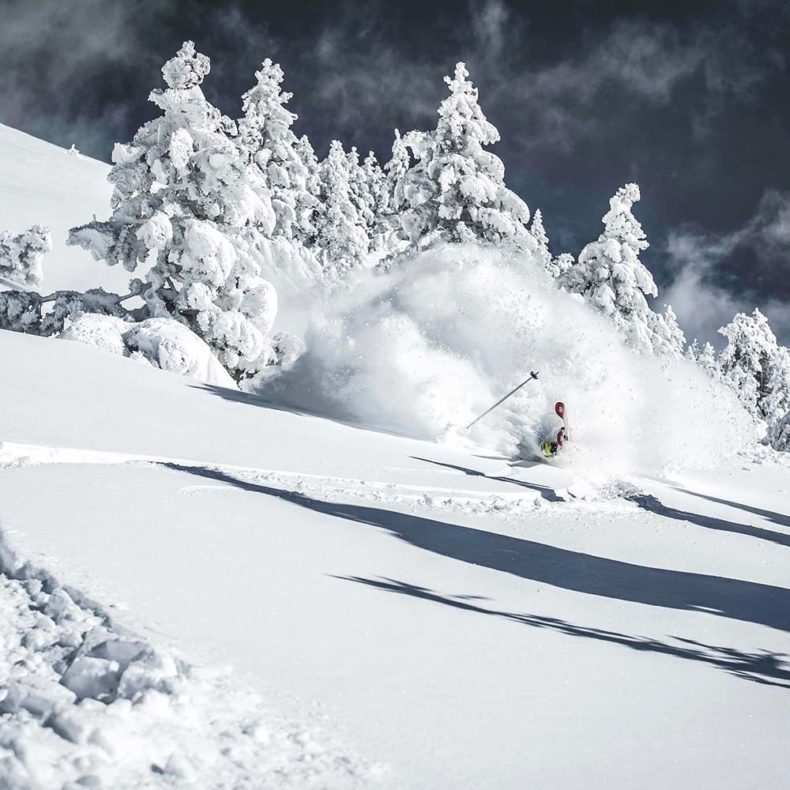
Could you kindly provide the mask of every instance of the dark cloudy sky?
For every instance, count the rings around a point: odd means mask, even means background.
[[[598,234],[609,195],[624,181],[637,180],[643,192],[637,211],[653,244],[644,257],[663,289],[659,301],[673,302],[689,334],[708,337],[737,310],[761,306],[786,344],[790,339],[790,1],[784,0],[699,1],[535,0],[321,2],[317,0],[0,0],[0,121],[107,161],[114,140],[127,141],[155,109],[145,99],[161,83],[160,66],[189,37],[212,61],[206,96],[232,117],[239,115],[240,94],[252,84],[255,66],[267,55],[283,64],[299,131],[307,133],[321,154],[333,137],[387,159],[394,129],[430,128],[445,90],[442,79],[457,60],[465,60],[479,89],[482,107],[503,136],[496,150],[506,164],[508,182],[533,208],[542,207],[554,251],[574,251]]]

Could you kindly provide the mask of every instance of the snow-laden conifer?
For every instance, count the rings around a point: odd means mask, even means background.
[[[326,275],[331,279],[337,279],[360,265],[368,251],[369,243],[364,219],[360,214],[351,183],[351,160],[344,151],[341,143],[336,140],[331,143],[329,152],[320,169],[320,182],[322,209],[317,241],[321,263]]]
[[[686,348],[685,357],[696,364],[710,377],[715,380],[721,380],[721,372],[717,353],[711,343],[707,342],[701,347],[696,339]]]
[[[770,367],[766,396],[764,400],[764,408],[767,426],[767,440],[775,450],[790,451],[790,349],[783,347],[779,347],[773,357]]]
[[[416,161],[394,189],[398,198],[392,208],[402,202],[405,209],[400,215],[402,230],[413,246],[426,246],[437,241],[460,242],[475,241],[532,245],[526,226],[530,212],[524,201],[507,188],[504,182],[504,165],[498,157],[484,148],[500,140],[498,131],[486,118],[478,103],[478,92],[469,79],[465,64],[458,63],[453,77],[444,78],[451,92],[438,109],[439,120],[435,131],[410,133],[403,139]]]
[[[769,379],[772,362],[778,351],[777,340],[768,323],[767,318],[756,308],[750,316],[739,312],[729,324],[718,331],[727,339],[727,345],[720,354],[719,365],[723,378],[732,388],[748,411],[756,418],[763,420],[766,416],[766,400],[769,390]]]
[[[261,276],[255,253],[262,234],[271,234],[275,227],[275,214],[259,169],[248,166],[235,141],[236,125],[207,101],[200,87],[209,70],[209,59],[196,51],[189,41],[162,68],[166,88],[152,91],[150,99],[164,114],[143,126],[129,145],[115,145],[110,181],[115,185],[110,219],[71,230],[70,242],[88,248],[97,259],[143,272],[143,294],[150,316],[171,316],[188,325],[210,345],[226,369],[238,377],[267,363],[269,352],[265,337],[273,322],[277,303],[274,287]]]
[[[535,242],[536,247],[534,253],[539,261],[546,268],[551,270],[552,258],[549,248],[549,239],[543,223],[542,213],[540,209],[536,209],[533,215],[530,227],[529,232]]]
[[[678,322],[677,317],[671,305],[666,305],[663,314],[654,314],[655,318],[651,319],[653,326],[652,344],[654,352],[660,355],[668,355],[678,357],[682,356],[687,342],[685,336]]]
[[[380,247],[381,237],[386,229],[384,221],[388,199],[387,192],[387,181],[385,173],[372,150],[362,162],[365,188],[363,194],[366,211],[365,216],[368,227],[371,246],[376,248]]]
[[[405,178],[412,164],[408,146],[397,128],[391,151],[391,157],[384,167],[385,175],[385,185],[386,201],[385,212],[394,219],[400,228],[400,214],[409,206],[403,192],[407,182]]]
[[[308,162],[303,160],[302,153],[313,156],[312,151],[299,143],[291,128],[297,116],[285,107],[293,95],[282,90],[283,72],[280,66],[267,58],[256,73],[256,85],[245,93],[242,98],[244,115],[238,123],[238,141],[247,160],[260,168],[264,175],[262,182],[266,188],[265,200],[269,194],[276,218],[273,234],[304,245],[309,244],[315,232],[314,223],[317,199],[311,188],[311,175]]]
[[[656,297],[658,292],[652,275],[638,257],[649,245],[642,227],[632,212],[633,204],[641,198],[638,184],[630,183],[620,188],[610,200],[610,209],[603,218],[604,230],[597,240],[586,245],[575,264],[567,270],[562,279],[563,286],[569,291],[581,294],[595,307],[609,317],[624,334],[631,345],[638,350],[677,354],[681,352],[685,343],[672,311],[667,311],[663,316],[653,312],[648,305],[647,297]]]
[[[376,215],[377,201],[374,193],[375,185],[369,181],[370,170],[361,163],[357,149],[353,146],[346,155],[347,163],[349,199],[353,205],[357,216],[369,239],[372,237],[376,223]],[[372,174],[375,179],[377,175],[373,169]],[[376,166],[375,157],[371,155]]]

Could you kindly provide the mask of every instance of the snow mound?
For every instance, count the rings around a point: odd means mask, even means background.
[[[318,740],[308,731],[291,727],[265,710],[259,697],[235,686],[227,672],[202,670],[118,627],[105,612],[73,590],[62,587],[48,572],[21,561],[0,539],[0,786],[12,788],[79,787],[137,788],[142,787],[354,787],[370,776],[361,763]]]
[[[578,298],[561,291],[538,263],[528,256],[472,245],[454,245],[430,249],[388,273],[360,281],[350,293],[327,304],[322,314],[312,320],[305,334],[307,352],[292,369],[270,385],[269,393],[291,405],[422,438],[448,436],[508,452],[536,452],[540,441],[559,427],[552,405],[560,399],[568,406],[573,442],[565,457],[577,469],[605,477],[630,471],[657,473],[671,467],[709,466],[735,454],[755,438],[752,422],[727,389],[714,383],[687,360],[640,355],[627,349],[615,327]],[[533,369],[541,375],[466,434],[462,427],[528,376]]]
[[[177,321],[166,318],[152,318],[136,323],[127,322],[117,317],[85,313],[71,319],[59,337],[92,345],[101,350],[146,361],[157,368],[195,379],[209,385],[236,389],[236,384],[212,353],[207,344],[187,327]]]

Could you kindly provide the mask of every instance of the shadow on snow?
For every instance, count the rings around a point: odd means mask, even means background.
[[[703,515],[666,506],[655,496],[643,493],[635,493],[623,497],[628,501],[632,502],[642,509],[670,519],[687,522],[704,528],[730,532],[744,535],[790,547],[790,536],[751,525],[738,523],[715,517]],[[554,489],[506,476],[493,476],[474,469],[424,458],[412,456],[412,459],[458,471],[468,476],[485,477],[492,480],[512,484],[539,492],[543,498],[550,502],[566,502],[567,498],[558,495]],[[682,489],[676,489],[688,494],[753,513],[783,526],[790,526],[790,520],[778,514]]]
[[[481,477],[500,482],[508,483],[514,485],[538,492],[545,499],[550,502],[566,502],[567,499],[557,495],[554,489],[536,484],[531,483],[511,477],[505,476],[493,476],[477,470],[461,466],[420,457],[418,456],[409,456],[414,460],[458,471],[468,476]]]
[[[724,505],[756,515],[765,519],[781,527],[790,528],[790,516],[772,511],[762,509],[738,502],[720,498],[685,489],[674,485],[675,490],[715,503]]]
[[[607,630],[575,625],[560,619],[536,615],[510,612],[487,608],[467,602],[478,596],[445,596],[431,590],[401,581],[385,578],[373,579],[354,576],[333,577],[365,585],[384,591],[410,596],[462,610],[496,617],[537,628],[546,629],[574,637],[589,638],[626,647],[633,650],[660,654],[705,663],[726,671],[738,677],[763,684],[790,689],[790,665],[784,663],[786,656],[765,651],[744,652],[731,648],[706,645],[689,639],[675,638],[676,644]]]
[[[740,534],[775,543],[779,545],[790,547],[790,536],[751,525],[732,522],[724,519],[690,512],[667,506],[654,496],[649,494],[640,493],[627,495],[625,499],[634,503],[640,508],[666,518],[687,522],[704,528],[725,531]],[[735,507],[742,506],[698,494],[692,495],[715,501],[725,503]],[[761,514],[769,511],[760,511]]]
[[[319,513],[383,529],[416,547],[446,557],[568,590],[625,601],[666,608],[705,612],[790,632],[790,590],[753,582],[688,572],[648,567],[560,548],[537,542],[375,507],[322,501],[298,493],[243,480],[216,469],[165,462],[164,467],[223,482],[243,490],[278,498]]]

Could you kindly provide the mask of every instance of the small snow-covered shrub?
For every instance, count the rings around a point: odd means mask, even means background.
[[[48,228],[40,225],[35,225],[20,235],[14,235],[8,232],[0,232],[0,277],[25,286],[39,286],[43,279],[42,261],[46,253],[51,252],[52,245],[51,234]]]

